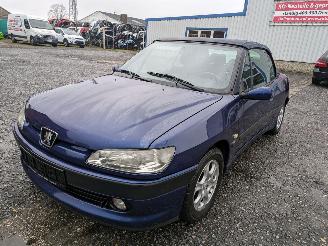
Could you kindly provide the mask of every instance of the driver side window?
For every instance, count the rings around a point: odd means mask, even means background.
[[[30,27],[29,23],[27,19],[24,19],[24,25],[26,29],[30,29]]]
[[[274,80],[276,76],[275,69],[271,58],[268,53],[264,50],[258,49],[254,49],[247,52],[245,58],[242,78],[242,82],[241,91],[246,92],[256,88],[263,87],[267,86],[270,82]]]

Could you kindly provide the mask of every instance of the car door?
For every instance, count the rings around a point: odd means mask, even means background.
[[[28,19],[24,19],[24,36],[26,37],[26,41],[30,41],[31,31],[31,27],[29,22]]]
[[[58,40],[59,43],[63,43],[64,39],[64,34],[62,30],[60,29],[55,29],[55,31],[58,35],[57,34]]]
[[[272,101],[268,100],[258,100],[240,99],[241,109],[241,113],[239,121],[239,139],[237,147],[237,151],[241,149],[249,143],[264,129],[268,122],[267,115],[271,108]],[[240,89],[240,93],[246,93],[257,88],[270,86],[273,76],[270,75],[271,71],[272,62],[268,64],[268,59],[267,54],[265,50],[257,49],[246,52],[241,83]]]
[[[272,91],[273,96],[271,100],[263,101],[260,108],[261,112],[261,122],[259,122],[259,126],[262,130],[272,124],[276,118],[276,114],[278,113],[285,102],[285,96],[283,92],[285,91],[285,85],[282,81],[281,77],[277,74],[273,59],[270,53],[265,50],[261,49],[254,49],[249,51],[252,66],[253,78],[253,88],[264,87],[262,86],[270,87]]]

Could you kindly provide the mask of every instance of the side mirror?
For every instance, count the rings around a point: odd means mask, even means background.
[[[251,100],[271,100],[273,97],[273,93],[271,88],[269,87],[261,87],[256,89],[255,89],[248,92],[247,93],[243,93],[241,94],[241,98]]]

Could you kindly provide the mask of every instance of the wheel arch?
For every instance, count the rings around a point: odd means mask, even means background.
[[[230,145],[228,141],[226,140],[221,140],[219,141],[212,146],[212,148],[216,148],[220,149],[223,155],[224,161],[224,166],[225,170],[223,171],[225,171],[230,159]]]

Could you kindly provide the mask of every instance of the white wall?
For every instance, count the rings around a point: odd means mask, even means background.
[[[246,16],[241,16],[217,18],[189,19],[183,20],[148,21],[147,40],[148,44],[155,40],[160,38],[181,37],[185,37],[186,27],[212,28],[228,28],[227,38],[236,39],[244,39],[252,41],[256,41],[265,44],[271,49],[276,60],[293,61],[313,63],[328,49],[328,26],[314,26],[310,25],[306,26],[277,26],[271,25],[274,9],[274,4],[273,0],[249,0],[248,8]]]

